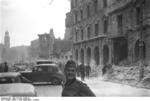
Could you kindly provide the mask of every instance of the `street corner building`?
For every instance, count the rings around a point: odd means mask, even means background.
[[[81,63],[87,64],[93,62],[97,65],[101,65],[109,63],[114,64],[116,65],[125,60],[127,60],[131,62],[132,63],[139,61],[141,55],[142,57],[146,63],[149,63],[150,57],[150,34],[149,36],[150,28],[150,0],[71,0],[70,4],[71,6],[71,10],[66,15],[66,27],[68,31],[69,29],[71,39],[74,40],[73,49],[73,56],[75,60],[79,63],[83,62]]]

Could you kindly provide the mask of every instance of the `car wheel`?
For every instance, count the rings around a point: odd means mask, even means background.
[[[51,82],[52,82],[53,85],[58,85],[62,82],[57,78],[52,78]]]

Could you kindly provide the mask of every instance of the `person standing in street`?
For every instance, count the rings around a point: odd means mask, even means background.
[[[88,79],[91,71],[91,69],[90,64],[89,63],[86,67],[86,76]]]
[[[81,79],[83,82],[85,79],[85,67],[83,63],[81,63],[80,67]]]
[[[8,67],[9,69],[7,62],[4,62],[4,72],[8,72]]]
[[[76,79],[76,68],[77,70],[75,62],[71,60],[70,60],[66,63],[65,67],[64,72],[66,78],[66,82],[65,83],[63,86],[62,95],[61,93],[62,97],[66,97],[68,96],[73,97],[77,96],[76,97],[82,96],[85,97],[83,96],[87,97],[85,96],[90,97],[95,97],[95,95],[92,91],[87,85],[87,84],[84,83]]]

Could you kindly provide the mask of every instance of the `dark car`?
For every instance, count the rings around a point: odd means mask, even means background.
[[[33,84],[52,84],[57,85],[55,84],[60,84],[65,81],[65,78],[63,74],[58,65],[53,63],[49,64],[42,64],[44,63],[35,65],[32,71],[33,72],[21,72],[21,74],[29,80],[33,82]]]
[[[18,96],[25,97],[23,96],[32,97],[37,96],[34,86],[30,84],[24,83],[9,83],[7,84],[0,84],[0,96]]]
[[[13,83],[31,83],[33,82],[24,77],[18,72],[2,72],[4,73],[0,73],[0,84]]]

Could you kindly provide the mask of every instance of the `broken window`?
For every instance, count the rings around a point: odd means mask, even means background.
[[[78,40],[78,31],[76,31],[76,36],[75,34],[76,43]]]
[[[94,0],[94,6],[95,10],[94,8],[96,14],[98,10],[98,0]]]
[[[83,18],[83,10],[80,11],[81,17],[81,21]]]
[[[107,0],[103,0],[103,7],[106,8],[107,6]]]
[[[95,24],[95,36],[98,36],[99,30],[99,24],[97,24],[99,23]]]
[[[89,25],[88,29],[88,33],[87,36],[89,40],[90,37],[91,29]]]
[[[141,16],[142,18],[142,12],[141,7],[137,7],[136,10],[136,24],[139,25],[141,20],[142,20]]]
[[[118,33],[122,33],[123,27],[123,19],[122,15],[118,15],[117,18],[118,29]]]
[[[107,33],[108,25],[108,21],[106,20],[104,20],[104,34]]]
[[[81,40],[83,40],[84,36],[84,31],[85,30],[81,29]]]
[[[87,5],[87,17],[91,16],[90,15],[90,5]]]

